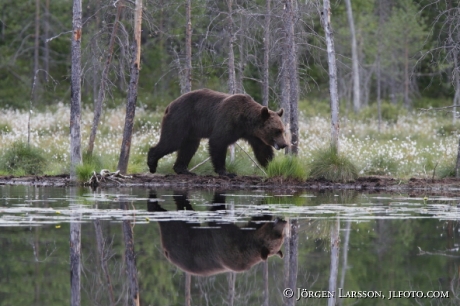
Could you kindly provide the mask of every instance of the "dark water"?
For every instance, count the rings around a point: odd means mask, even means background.
[[[459,305],[460,289],[459,270],[459,198],[438,196],[410,198],[403,195],[361,194],[353,191],[325,193],[274,194],[267,190],[243,191],[214,190],[200,191],[183,191],[123,188],[93,192],[89,189],[69,188],[39,188],[28,186],[0,186],[0,305],[69,305],[72,298],[81,299],[81,305],[131,305],[137,295],[140,305],[210,305],[327,305],[332,302],[338,305]],[[81,237],[81,259],[72,273],[70,250],[78,245],[78,239],[70,241],[71,229]],[[81,273],[79,281],[71,278],[79,268]],[[291,293],[285,288],[292,288],[293,297],[289,299],[282,296]],[[282,238],[280,232],[285,229],[284,243],[278,251]]]

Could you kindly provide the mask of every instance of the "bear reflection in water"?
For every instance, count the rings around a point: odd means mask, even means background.
[[[283,254],[280,249],[283,243],[286,221],[278,219],[272,220],[272,216],[265,215],[258,217],[253,217],[249,223],[243,229],[232,223],[224,224],[210,222],[208,227],[203,227],[196,223],[191,223],[184,221],[165,221],[159,222],[161,234],[162,245],[164,254],[169,261],[184,271],[194,275],[207,276],[225,272],[242,272],[248,270],[257,263],[267,260],[270,256],[277,255],[282,258]],[[174,200],[178,210],[193,210],[191,205],[185,193],[180,194],[175,193]],[[212,211],[225,209],[225,196],[215,193],[213,202]],[[165,211],[156,200],[156,194],[151,192],[148,207],[148,211]]]

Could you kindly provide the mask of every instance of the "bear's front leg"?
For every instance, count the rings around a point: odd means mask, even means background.
[[[209,146],[209,151],[212,163],[213,163],[214,169],[216,173],[220,176],[224,176],[232,178],[236,176],[236,174],[227,172],[226,170],[225,163],[226,156],[228,145],[224,143],[221,141],[211,138],[210,137]]]

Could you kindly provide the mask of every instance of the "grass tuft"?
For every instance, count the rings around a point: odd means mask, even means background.
[[[398,162],[393,158],[379,154],[373,157],[372,158],[369,165],[364,169],[364,173],[370,175],[394,175],[397,173],[398,169]]]
[[[21,141],[17,141],[10,146],[0,155],[0,170],[19,176],[26,175],[39,175],[43,173],[47,164],[47,161],[43,150]]]
[[[306,180],[308,174],[306,165],[302,161],[299,157],[291,155],[277,155],[268,165],[266,170],[268,178],[277,177],[282,177],[286,179],[294,179],[303,181]]]
[[[355,180],[358,176],[358,172],[357,168],[347,157],[342,154],[338,153],[336,148],[331,147],[326,149],[321,149],[315,152],[313,160],[310,165],[310,177],[317,179],[325,179],[329,181],[336,182],[345,182]]]

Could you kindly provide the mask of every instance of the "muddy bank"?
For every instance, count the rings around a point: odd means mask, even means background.
[[[302,190],[352,190],[376,192],[380,191],[393,192],[402,192],[411,194],[434,193],[458,193],[460,196],[460,179],[450,178],[441,179],[413,178],[406,180],[401,180],[389,177],[381,176],[375,176],[361,177],[354,181],[345,183],[334,183],[323,180],[308,180],[303,182],[276,178],[266,179],[256,176],[240,176],[235,178],[231,178],[215,176],[196,176],[180,175],[136,174],[128,178],[107,178],[103,179],[98,182],[99,187],[150,187],[197,189],[210,188],[235,189],[271,189],[291,191]],[[63,187],[72,185],[68,175],[58,175],[56,176],[28,176],[24,177],[4,176],[0,176],[0,185],[23,185],[44,186]]]

